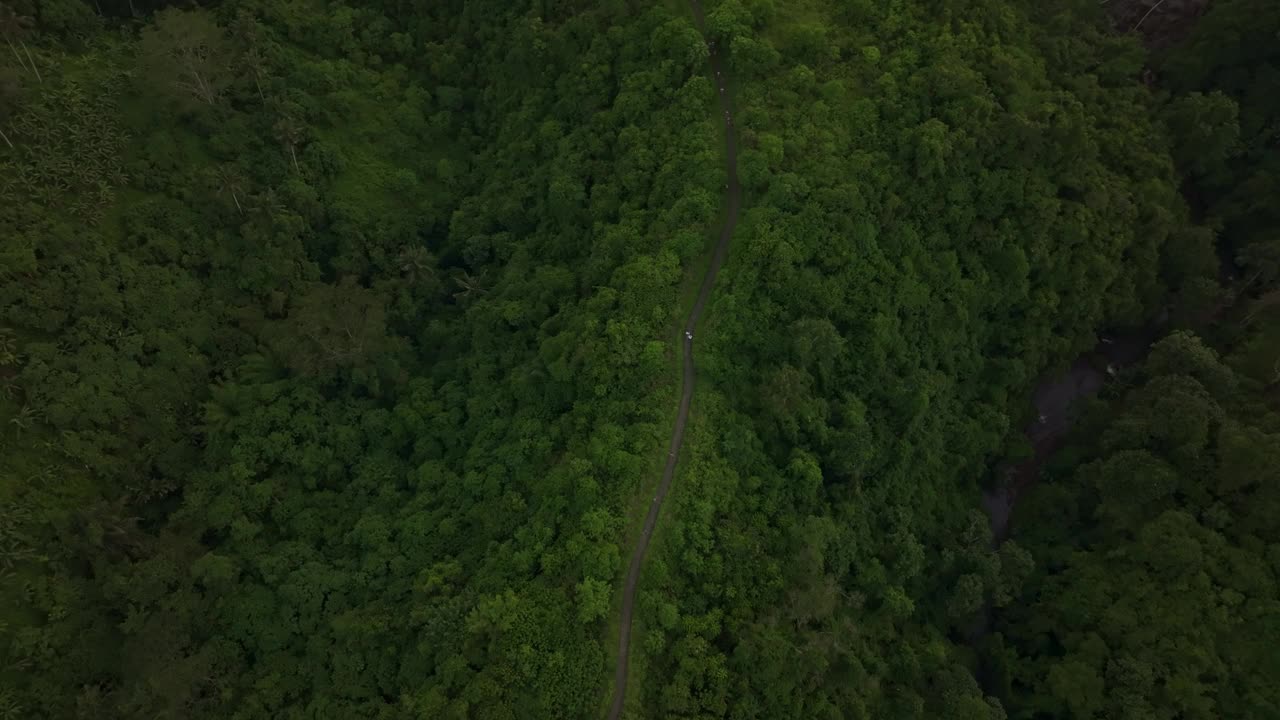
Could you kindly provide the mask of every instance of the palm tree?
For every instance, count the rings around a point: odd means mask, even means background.
[[[4,4],[0,4],[0,32],[4,37],[15,57],[19,62],[20,66],[25,70],[27,65],[13,43],[13,37],[22,34],[30,24],[29,19],[18,15],[13,9]]]
[[[32,424],[40,419],[40,412],[32,409],[29,405],[24,404],[19,413],[9,420],[10,424],[15,427],[15,432],[19,437],[22,431],[29,428]]]
[[[241,60],[244,66],[252,74],[257,91],[262,101],[266,101],[262,80],[266,72],[267,62],[259,47],[260,32],[258,24],[250,12],[241,10],[229,26],[233,36],[243,48]]]
[[[237,378],[248,385],[268,384],[281,378],[281,371],[273,359],[261,354],[255,353],[244,357],[237,371]]]
[[[200,429],[207,435],[223,432],[230,427],[239,413],[235,408],[216,400],[211,400],[202,404],[203,412],[203,422]]]
[[[34,194],[40,203],[48,207],[54,207],[62,194],[56,187],[51,184],[43,184],[36,188]]]
[[[17,39],[30,62],[30,68],[36,76],[38,81],[42,82],[42,78],[31,54],[21,37],[32,24],[32,18],[24,16],[19,16],[12,8],[0,3],[0,34],[4,35],[5,39],[19,63],[25,70],[27,66],[14,44],[14,39]]]
[[[108,204],[114,199],[114,192],[110,184],[104,180],[98,179],[94,184],[94,191],[98,202],[102,204]]]
[[[403,247],[398,256],[399,269],[413,282],[417,282],[421,280],[434,277],[435,273],[435,260],[431,254],[425,247],[417,245]]]
[[[273,189],[268,188],[261,193],[251,197],[252,203],[251,208],[254,212],[263,214],[268,218],[273,218],[289,209]]]
[[[459,275],[454,278],[455,283],[462,289],[458,292],[453,294],[456,299],[461,299],[470,297],[474,294],[479,295],[484,293],[483,282],[484,274],[483,270],[478,276],[473,276],[469,273],[465,271],[460,271]]]
[[[216,169],[215,174],[218,187],[217,193],[221,195],[225,193],[231,196],[239,214],[243,215],[244,211],[237,196],[244,191],[245,179],[238,169],[231,165],[222,165]]]
[[[286,115],[275,123],[274,128],[277,137],[289,150],[295,172],[300,172],[295,149],[297,145],[304,139],[304,128],[290,116]]]
[[[9,328],[0,328],[0,367],[18,363],[19,358],[16,334]]]
[[[256,88],[261,100],[265,103],[265,94],[262,87],[261,80],[265,70],[266,62],[256,45],[249,48],[245,53],[243,57],[243,61],[245,65],[252,73]]]

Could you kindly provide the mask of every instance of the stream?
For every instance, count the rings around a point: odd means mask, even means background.
[[[1074,422],[1072,409],[1079,400],[1096,395],[1108,380],[1108,376],[1143,360],[1153,343],[1164,333],[1167,314],[1163,314],[1146,326],[1122,335],[1103,335],[1096,348],[1077,357],[1065,373],[1046,373],[1036,382],[1032,395],[1032,402],[1038,416],[1025,429],[1025,435],[1033,450],[1032,456],[1021,462],[999,469],[1000,482],[983,492],[981,504],[989,519],[996,547],[1008,537],[1012,510],[1019,494],[1034,483],[1045,463],[1063,444]]]
[[[1075,419],[1073,409],[1079,400],[1097,395],[1111,375],[1144,360],[1152,344],[1166,332],[1167,310],[1146,326],[1120,334],[1102,334],[1098,345],[1077,357],[1065,372],[1050,372],[1041,376],[1034,385],[1032,403],[1038,416],[1024,429],[1025,435],[1033,450],[1032,455],[1023,461],[997,468],[997,482],[982,493],[981,505],[990,522],[993,551],[1009,537],[1012,512],[1019,496],[1036,482],[1045,463],[1065,443]],[[993,626],[995,610],[988,601],[969,633],[969,644],[982,655],[981,649]],[[978,679],[985,692],[991,692],[989,671],[980,664]]]

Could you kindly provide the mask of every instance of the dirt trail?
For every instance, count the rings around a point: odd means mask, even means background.
[[[737,176],[736,145],[727,75],[716,47],[711,45],[709,59],[719,99],[720,118],[724,125],[726,141],[727,197],[727,214],[709,266],[701,284],[696,300],[684,325],[682,336],[683,372],[681,399],[660,484],[646,516],[641,534],[634,549],[624,587],[613,698],[608,715],[609,720],[619,720],[623,708],[628,681],[629,655],[635,600],[644,558],[663,503],[670,488],[682,444],[694,390],[695,370],[693,351],[693,338],[697,325],[711,294],[718,272],[723,264],[740,213],[741,189]],[[699,31],[704,29],[704,15],[699,0],[689,0]]]

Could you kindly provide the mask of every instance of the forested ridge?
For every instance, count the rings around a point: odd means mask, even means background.
[[[698,388],[676,477],[640,581],[625,718],[1265,718],[1280,715],[1280,543],[1274,520],[1280,465],[1279,45],[1280,7],[1262,0],[1214,0],[1180,42],[1151,51],[1095,3],[707,0],[705,37],[684,2],[443,2],[7,0],[0,5],[0,561],[0,718],[599,718],[611,692],[621,580],[665,455],[679,388],[680,327],[724,214],[723,126],[707,55],[712,41],[731,78],[744,210],[697,339]],[[1099,342],[1164,317],[1164,335],[1141,365],[1117,371],[1015,507],[1012,539],[996,544],[977,497],[1027,452],[1032,385]]]

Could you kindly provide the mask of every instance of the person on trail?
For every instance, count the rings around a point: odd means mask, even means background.
[[[685,335],[688,340],[692,340],[693,338],[691,331],[685,331]]]
[[[1042,424],[1046,423],[1048,417],[1042,414],[1040,415],[1039,416],[1039,423]]]

